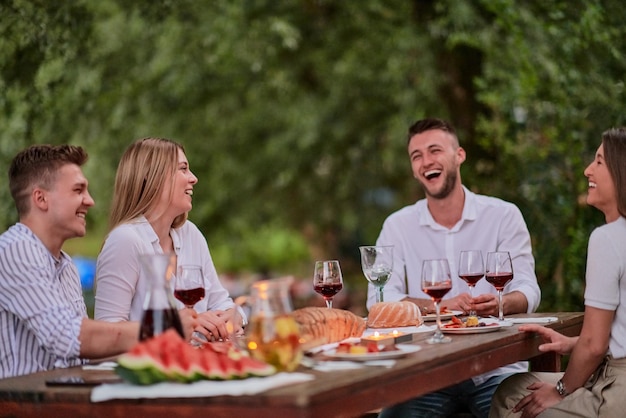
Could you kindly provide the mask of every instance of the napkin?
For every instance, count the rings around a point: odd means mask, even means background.
[[[404,334],[423,333],[434,331],[436,329],[436,325],[428,326],[430,325],[421,325],[419,326],[398,327],[390,328],[367,328],[363,333],[363,337],[372,336],[375,332],[379,332],[381,334],[387,334],[393,332],[394,330],[400,332]]]
[[[105,384],[95,387],[91,393],[91,402],[99,402],[114,399],[163,398],[174,398],[205,397],[225,395],[239,396],[256,394],[276,387],[314,380],[314,375],[303,373],[288,373],[284,372],[267,377],[225,381],[200,381],[188,384],[165,382],[145,386],[133,385],[128,383],[110,384]]]
[[[395,360],[373,360],[369,361],[362,362],[350,361],[319,361],[315,362],[312,368],[317,371],[328,372],[344,370],[359,369],[368,366],[376,366],[389,368],[394,366],[396,362]]]
[[[549,323],[557,321],[559,319],[556,317],[528,317],[524,318],[522,317],[516,318],[512,317],[510,318],[506,318],[506,320],[511,322],[514,324],[521,324],[544,323]]]
[[[82,366],[83,371],[84,370],[114,370],[118,363],[114,362],[101,362],[103,363],[95,364],[86,364]]]

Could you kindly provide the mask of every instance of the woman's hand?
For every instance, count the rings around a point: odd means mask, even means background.
[[[215,311],[206,311],[198,314],[196,329],[194,330],[204,335],[208,341],[227,340],[230,335],[227,328],[227,323],[230,316],[225,313],[228,311],[213,310]]]
[[[544,343],[538,346],[539,351],[546,352],[553,351],[564,356],[570,354],[579,337],[567,337],[550,328],[535,324],[529,324],[527,325],[520,325],[518,329],[525,332],[535,332],[541,336],[544,342]]]
[[[190,340],[192,336],[194,330],[197,326],[198,323],[197,318],[197,314],[195,310],[186,308],[179,310],[179,317],[180,317],[183,330],[186,340]]]
[[[560,402],[562,398],[558,393],[554,385],[544,382],[536,382],[527,387],[527,389],[534,391],[525,397],[513,408],[513,412],[517,412],[522,411],[521,418],[533,418],[543,412],[544,410],[553,406]]]

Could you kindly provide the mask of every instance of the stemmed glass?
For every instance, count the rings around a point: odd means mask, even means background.
[[[390,277],[393,269],[393,246],[361,246],[360,248],[362,270],[366,278],[376,289],[376,302],[383,302],[383,289]]]
[[[194,305],[204,298],[205,294],[205,289],[201,266],[181,266],[178,273],[174,278],[174,297],[184,304],[186,308],[193,309]]]
[[[484,276],[484,267],[482,253],[478,250],[467,250],[460,253],[458,274],[460,278],[466,282],[469,288],[469,294],[473,299],[473,289],[478,281]],[[472,304],[469,312],[469,316],[477,316]]]
[[[448,293],[452,287],[452,283],[449,265],[447,259],[432,259],[423,261],[422,272],[422,290],[431,297],[435,305],[436,311],[436,319],[437,327],[433,336],[426,341],[431,344],[442,343],[447,343],[451,341],[451,337],[445,337],[441,331],[440,307],[439,305],[444,295]]]
[[[333,298],[343,287],[342,273],[340,268],[339,261],[335,260],[327,260],[323,261],[316,261],[313,280],[314,290],[324,297],[327,307],[332,309],[332,302]]]
[[[486,275],[486,280],[495,287],[498,293],[499,305],[499,321],[504,321],[502,296],[503,290],[506,284],[513,279],[513,271],[511,259],[509,252],[490,252],[487,254]]]

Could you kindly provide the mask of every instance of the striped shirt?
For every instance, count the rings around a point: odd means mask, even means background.
[[[82,321],[87,315],[80,282],[77,269],[68,255],[62,251],[60,259],[56,259],[33,232],[23,224],[17,223],[0,236],[0,378],[15,376],[56,368],[75,366],[84,363],[79,357],[80,347],[79,335]]]

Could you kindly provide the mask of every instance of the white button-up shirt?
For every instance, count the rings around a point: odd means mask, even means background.
[[[120,225],[110,232],[97,259],[96,278],[95,308],[94,313],[95,319],[112,322],[127,321],[139,321],[142,315],[144,301],[150,285],[146,280],[140,280],[141,263],[139,255],[144,254],[162,254],[163,252],[157,236],[149,222],[143,216],[132,222]],[[179,228],[170,230],[178,266],[193,265],[201,267],[205,282],[205,297],[193,307],[198,312],[204,312],[208,310],[226,310],[236,306],[219,279],[211,257],[207,243],[199,229],[191,221],[187,221]],[[181,303],[176,301],[179,310],[185,306]]]
[[[427,207],[427,200],[423,199],[392,214],[385,220],[376,245],[394,245],[394,263],[392,276],[384,288],[384,301],[398,301],[408,297],[430,299],[421,289],[422,260],[444,258],[448,260],[453,283],[451,291],[445,296],[444,300],[468,291],[468,286],[458,275],[458,257],[462,250],[481,250],[485,261],[487,252],[498,251],[510,251],[513,265],[514,277],[505,287],[504,293],[519,291],[525,295],[528,303],[528,312],[534,312],[538,307],[541,295],[534,269],[534,258],[532,252],[530,235],[520,210],[513,204],[497,198],[474,194],[464,187],[465,202],[461,219],[450,230],[436,223]],[[483,278],[476,285],[473,291],[473,296],[488,293],[497,294],[496,289]],[[524,371],[524,365],[504,368],[497,373],[490,373],[482,378],[474,378],[477,385],[490,376],[506,372]],[[368,310],[375,302],[375,288],[369,283],[367,304]]]

